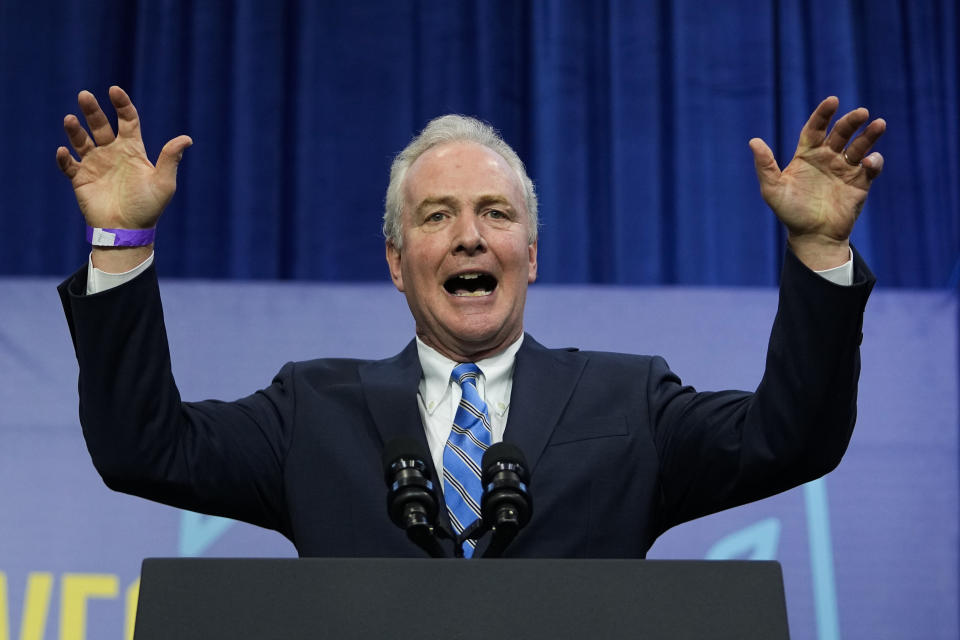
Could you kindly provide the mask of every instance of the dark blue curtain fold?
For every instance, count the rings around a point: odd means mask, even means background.
[[[105,103],[109,84],[125,86],[139,108],[147,150],[153,159],[166,139],[185,132],[196,140],[181,166],[178,193],[159,224],[158,265],[165,276],[383,281],[387,277],[379,226],[390,158],[431,118],[449,111],[477,115],[498,127],[527,163],[541,198],[540,276],[542,281],[647,284],[769,285],[776,281],[784,243],[783,232],[759,196],[747,142],[753,135],[765,138],[785,165],[808,113],[825,95],[838,94],[843,109],[863,104],[887,120],[889,129],[879,146],[887,161],[853,237],[886,286],[947,287],[960,251],[960,201],[958,15],[955,0],[800,0],[524,2],[513,1],[209,2],[91,0],[80,3],[0,1],[0,117],[5,124],[5,152],[0,155],[0,275],[65,274],[86,260],[81,221],[68,183],[55,169],[54,150],[63,143],[62,115],[75,111],[76,91],[88,87]]]

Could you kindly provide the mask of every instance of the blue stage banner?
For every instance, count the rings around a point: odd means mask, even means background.
[[[792,636],[795,640],[873,638],[957,639],[958,635],[958,385],[956,297],[945,292],[880,291],[869,300],[865,322],[858,426],[843,464],[825,478],[767,500],[692,522],[667,532],[653,547],[651,558],[774,558],[783,563]],[[293,556],[293,546],[278,534],[228,520],[188,513],[112,492],[102,484],[89,459],[77,420],[76,363],[52,279],[0,279],[0,600],[0,640],[64,640],[130,638],[136,602],[140,561],[147,556]],[[238,398],[266,385],[285,361],[325,356],[386,357],[398,352],[414,333],[403,297],[388,284],[342,285],[176,281],[161,281],[174,368],[184,398]],[[686,383],[701,389],[756,387],[762,373],[767,338],[778,300],[774,289],[580,287],[534,285],[529,294],[526,329],[545,345],[662,354]]]

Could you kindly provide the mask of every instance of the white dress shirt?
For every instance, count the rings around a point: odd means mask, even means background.
[[[452,370],[460,363],[449,359],[427,345],[417,337],[416,344],[423,374],[419,385],[417,397],[418,405],[428,444],[435,468],[439,475],[443,468],[443,453],[462,394],[461,386],[451,379]],[[492,445],[502,441],[507,421],[512,387],[515,356],[523,341],[523,333],[520,337],[502,352],[494,356],[475,362],[481,372],[476,385],[487,406],[492,430]]]

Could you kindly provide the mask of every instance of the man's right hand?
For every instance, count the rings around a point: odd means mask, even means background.
[[[78,96],[78,103],[91,134],[82,127],[77,117],[71,113],[64,118],[64,129],[73,148],[80,160],[76,160],[65,146],[58,147],[56,157],[61,171],[71,180],[78,203],[88,225],[102,228],[147,229],[153,227],[176,190],[176,171],[184,150],[192,144],[191,138],[183,134],[164,144],[154,167],[147,157],[141,135],[138,114],[128,95],[119,86],[109,88],[109,96],[118,116],[118,130],[115,134],[106,116],[92,93],[82,90]],[[94,265],[108,271],[127,270],[143,260],[138,256],[144,251],[130,251],[128,256],[120,257],[123,252],[111,248],[109,252],[94,251]]]

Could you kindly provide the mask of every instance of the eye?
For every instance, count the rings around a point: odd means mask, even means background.
[[[506,220],[510,218],[504,211],[493,209],[488,211],[487,215],[491,218],[501,220]]]
[[[446,216],[446,214],[442,212],[435,212],[428,215],[426,219],[429,222],[441,222]]]

